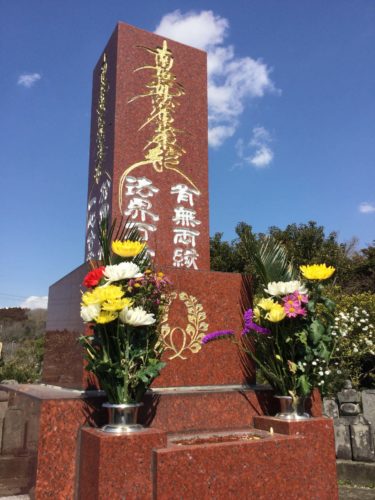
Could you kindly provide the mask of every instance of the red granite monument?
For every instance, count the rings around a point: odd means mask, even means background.
[[[206,53],[119,22],[94,71],[86,241],[86,260],[98,257],[97,223],[107,215],[112,219],[126,217],[129,224],[137,224],[158,264],[167,273],[174,285],[173,295],[163,320],[161,333],[165,346],[164,359],[168,363],[145,398],[141,419],[148,429],[117,437],[97,430],[106,416],[101,409],[103,394],[86,390],[91,384],[84,369],[83,352],[76,339],[85,330],[80,315],[80,285],[88,267],[87,262],[50,287],[43,385],[2,386],[8,407],[4,425],[17,415],[17,439],[6,447],[15,455],[30,458],[28,489],[36,498],[123,499],[270,498],[302,498],[337,499],[337,493],[333,425],[331,419],[321,418],[320,404],[312,404],[312,414],[319,418],[293,423],[265,416],[272,412],[272,391],[255,384],[254,364],[241,358],[232,343],[212,342],[203,348],[200,340],[207,332],[232,328],[239,333],[242,328],[242,313],[249,303],[248,278],[235,274],[210,272],[209,253]]]
[[[207,85],[206,53],[120,23],[102,54],[94,71],[85,259],[98,258],[98,224],[107,214],[111,220],[124,218],[131,224],[135,224],[146,241],[157,265],[166,272],[174,287],[171,304],[164,318],[161,331],[166,349],[164,357],[168,364],[153,386],[168,387],[255,383],[254,372],[250,361],[245,374],[234,345],[219,342],[202,348],[201,340],[206,333],[220,329],[242,329],[242,313],[249,300],[248,280],[239,275],[210,272],[208,202]],[[79,388],[86,386],[87,373],[83,369],[82,352],[76,341],[84,328],[79,313],[80,283],[89,266],[84,264],[50,288],[46,348],[43,375],[43,382],[66,387]]]

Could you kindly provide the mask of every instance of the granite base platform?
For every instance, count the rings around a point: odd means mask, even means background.
[[[315,418],[307,422],[281,422],[271,417],[255,417],[255,428],[235,431],[184,435],[171,435],[151,429],[135,435],[109,436],[98,430],[82,429],[80,464],[79,498],[83,500],[94,499],[103,500],[110,498],[114,500],[129,499],[195,500],[200,499],[244,498],[248,499],[313,498],[324,500],[334,500],[338,498],[333,440],[333,425],[331,419]],[[277,433],[257,429],[275,426],[281,432]]]
[[[106,415],[100,406],[105,399],[104,394],[99,391],[78,391],[43,385],[18,385],[16,386],[1,386],[0,390],[9,392],[8,420],[17,414],[17,424],[12,433],[7,433],[6,444],[9,454],[13,445],[15,457],[28,457],[33,462],[27,483],[33,490],[37,499],[52,498],[76,498],[79,486],[83,480],[79,465],[87,462],[80,455],[81,440],[82,432],[87,429],[89,435],[106,422]],[[261,386],[246,387],[242,386],[207,386],[205,387],[173,388],[160,388],[146,395],[144,408],[140,415],[142,423],[150,427],[146,434],[139,434],[146,436],[155,431],[157,435],[164,435],[161,449],[179,449],[180,445],[165,445],[166,439],[175,436],[189,436],[199,433],[225,433],[248,432],[253,428],[256,417],[276,411],[271,391]],[[312,406],[312,414],[319,414],[319,399]],[[105,460],[102,456],[97,460]]]

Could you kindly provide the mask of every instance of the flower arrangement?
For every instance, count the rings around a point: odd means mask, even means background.
[[[314,387],[321,386],[323,374],[329,372],[329,366],[333,345],[332,326],[334,322],[335,303],[323,295],[324,287],[322,282],[332,276],[335,269],[324,264],[300,266],[301,279],[281,281],[264,282],[264,294],[255,301],[254,307],[244,313],[244,326],[240,343],[236,338],[233,331],[218,331],[206,335],[202,341],[205,344],[216,339],[228,339],[237,343],[242,350],[253,359],[263,376],[280,396],[292,396],[293,399],[309,395]],[[263,266],[263,276],[267,278],[267,270]],[[288,276],[294,276],[293,270],[288,269]]]
[[[95,375],[111,404],[120,404],[139,403],[153,380],[165,365],[161,360],[163,345],[159,342],[158,327],[170,286],[168,279],[160,272],[153,271],[145,242],[141,241],[136,229],[126,229],[126,224],[120,224],[115,237],[115,222],[109,230],[108,221],[103,221],[100,230],[100,240],[102,259],[96,262],[91,261],[92,270],[84,278],[83,285],[88,289],[82,294],[81,315],[84,322],[91,325],[92,335],[80,336],[80,342],[86,350],[87,370]]]

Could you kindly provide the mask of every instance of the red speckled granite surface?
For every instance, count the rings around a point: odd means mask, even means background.
[[[286,421],[282,427],[286,434],[294,434],[287,437],[274,434],[273,438],[250,441],[243,441],[203,445],[171,447],[154,451],[156,473],[154,497],[163,500],[180,498],[185,500],[222,498],[271,499],[278,500],[282,498],[305,499],[334,500],[338,498],[333,439],[333,425],[331,420],[315,419],[305,423],[293,423],[288,431],[289,425]],[[259,421],[267,422],[267,417],[259,417]],[[173,488],[171,488],[171,477],[173,477]],[[270,419],[273,426],[275,419]]]
[[[235,388],[225,387],[212,387],[210,391],[197,388],[191,390],[178,388],[174,391],[159,392],[157,388],[152,393],[148,393],[144,400],[144,406],[140,411],[140,418],[143,424],[164,430],[168,432],[185,432],[193,430],[216,430],[242,428],[253,425],[253,420],[256,416],[267,415],[275,415],[279,410],[278,402],[273,396],[273,391],[262,389],[262,385],[257,387],[239,390]],[[306,403],[306,411],[314,417],[322,417],[320,392],[315,391],[312,399]]]
[[[183,151],[181,156],[157,165],[145,160],[149,142],[154,136],[157,118],[142,127],[149,118],[153,107],[152,96],[133,98],[149,92],[147,87],[155,78],[155,55],[152,51],[163,46],[165,38],[133,27],[123,23],[119,23],[98,62],[93,74],[93,89],[88,198],[100,199],[100,187],[109,175],[112,179],[109,201],[111,217],[118,219],[128,207],[131,196],[123,186],[122,193],[124,197],[121,208],[119,204],[120,177],[131,166],[143,162],[128,174],[138,178],[144,177],[150,180],[159,191],[145,200],[153,205],[147,210],[160,217],[156,223],[147,213],[143,222],[156,225],[157,231],[149,231],[149,242],[159,264],[168,266],[172,265],[175,245],[173,241],[173,228],[177,226],[172,220],[175,214],[174,209],[179,205],[194,209],[200,224],[194,228],[200,233],[196,240],[195,249],[199,255],[197,262],[199,270],[209,270],[208,168],[207,71],[206,52],[167,39],[168,48],[172,54],[170,60],[173,64],[169,71],[175,76],[175,82],[183,87],[184,94],[173,98],[172,122],[170,126],[176,130],[176,144],[169,140],[169,152],[176,146]],[[107,60],[106,78],[108,87],[105,108],[105,156],[102,174],[97,184],[93,177],[96,164],[98,119],[96,114],[100,89],[100,78],[104,52]],[[194,206],[184,203],[176,204],[176,195],[171,194],[171,186],[191,183],[175,170],[181,171],[198,189],[201,195],[194,196]],[[178,94],[180,87],[170,89],[169,94]],[[168,103],[166,98],[163,110]],[[145,66],[149,68],[137,70]]]
[[[167,436],[165,432],[153,429],[148,429],[141,432],[118,436],[109,435],[94,429],[83,429],[81,440],[79,495],[80,500],[96,500],[148,499],[152,499],[152,482],[154,474],[152,463],[152,450],[167,446]]]
[[[301,486],[304,486],[305,498],[334,499],[338,498],[337,484],[336,461],[334,441],[334,437],[333,420],[325,417],[316,418],[309,420],[298,422],[290,422],[272,417],[258,416],[254,417],[254,428],[268,431],[272,427],[274,432],[294,436],[299,436],[301,435],[305,437],[305,444],[303,448],[299,453],[295,455],[296,461],[294,467],[297,475],[298,469],[301,469],[301,477],[306,480],[301,482]]]
[[[234,329],[238,336],[242,329],[242,310],[249,306],[249,284],[247,278],[238,274],[202,271],[178,270],[170,268],[164,270],[172,282],[177,296],[171,305],[168,322],[171,332],[174,328],[173,339],[169,337],[178,348],[182,345],[182,330],[186,331],[189,324],[186,300],[181,300],[181,293],[185,292],[189,297],[193,297],[201,305],[204,316],[202,320],[207,326],[198,332],[207,333],[217,330]],[[81,388],[86,386],[84,381],[87,376],[83,368],[83,352],[76,340],[84,329],[79,313],[80,303],[79,290],[84,274],[84,265],[69,274],[66,281],[62,279],[50,288],[45,355],[43,367],[43,382],[73,388]],[[244,370],[236,347],[232,343],[222,341],[208,344],[195,353],[186,348],[181,354],[185,359],[173,357],[177,353],[168,348],[164,354],[167,365],[152,386],[156,387],[208,385],[241,384],[245,382],[254,383],[255,379],[253,363],[248,359]]]
[[[155,393],[146,395],[145,405],[140,411],[141,421],[149,425],[172,433],[196,430],[216,430],[242,428],[253,425],[253,416],[276,411],[276,406],[271,391],[234,390],[213,390],[209,391],[197,390],[189,392],[183,391],[178,391],[174,393],[158,393],[157,389]]]
[[[96,412],[95,407],[100,407],[102,400],[98,399],[85,401],[80,398],[75,400],[46,400],[42,402],[39,432],[37,471],[37,479],[35,491],[36,499],[57,498],[73,498],[77,477],[77,470],[76,463],[79,458],[79,433],[82,426],[92,424],[91,415]]]
[[[16,386],[1,386],[1,390],[10,392],[10,404],[24,411],[27,450],[36,454],[36,474],[29,479],[35,486],[37,498],[56,498],[56,492],[61,492],[61,498],[73,498],[78,476],[77,467],[80,429],[84,426],[102,426],[106,420],[106,413],[101,408],[104,397],[94,393],[86,393],[48,386],[21,384]],[[189,431],[210,430],[247,427],[251,425],[253,416],[266,410],[268,404],[273,404],[269,400],[270,392],[225,390],[221,389],[218,393],[216,390],[192,392],[177,391],[169,394],[157,394],[147,397],[141,421],[156,430],[180,433]],[[155,410],[155,398],[158,403]]]
[[[280,422],[273,418],[259,417],[259,426],[273,426],[280,429],[282,433],[258,434],[259,439],[251,439],[251,430],[247,429],[235,435],[228,433],[215,440],[215,435],[191,436],[185,445],[183,438],[166,440],[166,434],[153,430],[137,434],[118,437],[108,436],[96,430],[83,429],[81,451],[80,498],[115,499],[182,499],[186,500],[222,498],[271,499],[279,498],[333,500],[338,499],[334,449],[332,443],[333,425],[331,420],[319,418],[304,422]],[[139,465],[142,472],[141,476],[136,468],[135,464]],[[197,437],[200,444],[193,444]]]

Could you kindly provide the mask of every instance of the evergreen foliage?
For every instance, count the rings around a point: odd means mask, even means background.
[[[269,227],[267,234],[254,232],[251,225],[241,221],[236,227],[236,237],[232,242],[223,241],[223,233],[217,233],[210,239],[211,270],[217,271],[247,273],[254,275],[258,279],[257,283],[261,277],[257,275],[253,260],[249,254],[243,249],[251,247],[251,242],[261,242],[271,237],[285,247],[287,252],[289,261],[297,268],[308,263],[324,263],[334,266],[337,271],[334,278],[334,284],[341,287],[344,293],[353,293],[368,292],[375,293],[375,241],[366,248],[356,251],[356,240],[354,239],[347,243],[339,243],[337,232],[332,232],[327,235],[323,226],[319,226],[314,220],[304,224],[289,224],[284,230],[274,226]]]

